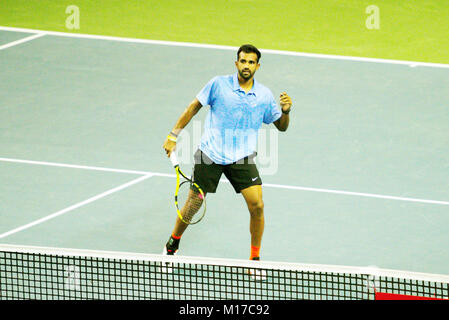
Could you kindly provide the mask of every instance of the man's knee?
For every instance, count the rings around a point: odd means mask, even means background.
[[[260,200],[251,201],[248,206],[249,208],[250,213],[258,216],[263,214],[264,207],[264,203],[262,199],[258,199]]]

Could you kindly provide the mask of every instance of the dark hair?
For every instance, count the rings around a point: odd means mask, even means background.
[[[237,61],[239,60],[239,56],[240,52],[251,53],[256,53],[257,55],[257,61],[258,63],[261,56],[261,55],[260,51],[254,46],[250,44],[244,44],[238,49],[237,56]]]

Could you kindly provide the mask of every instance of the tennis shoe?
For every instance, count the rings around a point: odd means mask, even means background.
[[[162,262],[162,266],[163,265],[160,269],[161,272],[164,273],[173,273],[173,267],[171,262]],[[168,250],[166,246],[165,245],[163,250],[162,255],[173,256],[177,254],[177,250]]]
[[[255,269],[249,269],[248,271],[250,276],[252,280],[257,281],[266,281],[267,279],[267,274],[265,270],[261,269],[253,268]],[[251,259],[254,261],[259,261],[260,259],[259,257],[255,257]]]

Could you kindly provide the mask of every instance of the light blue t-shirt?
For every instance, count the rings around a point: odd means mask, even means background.
[[[269,124],[279,119],[283,115],[270,90],[255,80],[252,89],[247,93],[240,87],[236,72],[234,75],[218,76],[209,81],[196,97],[203,106],[210,105],[210,109],[205,119],[204,130],[199,148],[216,164],[228,164],[236,162],[256,152],[258,131],[262,123]]]

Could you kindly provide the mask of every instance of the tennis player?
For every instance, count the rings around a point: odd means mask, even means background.
[[[268,124],[273,123],[279,131],[286,131],[289,124],[289,115],[292,105],[292,99],[284,92],[280,94],[280,108],[277,104],[270,90],[254,79],[255,72],[259,69],[261,53],[254,45],[245,44],[238,49],[235,65],[237,69],[236,74],[215,77],[208,82],[184,111],[179,118],[163,145],[168,157],[176,146],[176,139],[179,134],[203,106],[211,106],[205,120],[204,130],[199,147],[194,156],[193,180],[201,187],[205,194],[210,193],[215,193],[221,176],[224,173],[236,192],[242,194],[246,202],[250,215],[250,229],[251,241],[250,260],[259,260],[261,244],[264,228],[264,204],[262,196],[262,181],[255,163],[258,130],[263,123]],[[181,237],[188,226],[178,217],[171,235],[164,248],[163,254],[174,255],[178,250]]]

